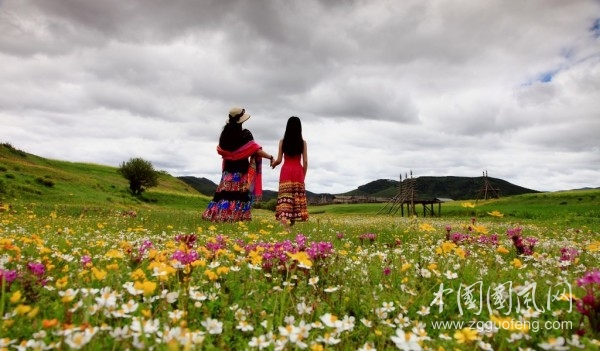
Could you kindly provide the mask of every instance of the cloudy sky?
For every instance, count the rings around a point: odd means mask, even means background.
[[[244,124],[268,153],[275,153],[289,116],[300,116],[309,153],[308,191],[342,193],[379,178],[396,179],[412,171],[413,176],[480,176],[484,173],[541,192],[600,186],[600,2],[596,0],[425,0],[301,0],[236,0],[0,0],[0,141],[41,157],[114,166],[138,156],[175,176],[195,176],[220,181],[220,160],[215,148],[230,106],[243,106],[253,117]],[[265,188],[276,191],[279,171],[265,168]]]

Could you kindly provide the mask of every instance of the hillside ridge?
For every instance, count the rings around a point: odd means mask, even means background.
[[[436,176],[424,176],[416,178],[416,198],[423,199],[446,198],[456,200],[476,199],[485,184],[482,177]],[[379,179],[359,186],[354,190],[348,192],[336,194],[306,192],[309,199],[324,197],[345,197],[349,196],[360,197],[391,198],[398,194],[400,182],[395,180],[387,179]],[[498,190],[500,196],[506,196],[519,195],[529,193],[539,193],[539,191],[526,188],[519,186],[498,178],[487,177],[490,186]],[[212,196],[218,185],[206,178],[199,178],[191,176],[179,177],[183,181],[204,195]],[[268,200],[277,196],[277,192],[266,190],[264,192],[263,199]]]
[[[159,182],[158,186],[151,188],[142,195],[135,197],[130,194],[127,180],[117,172],[118,168],[99,164],[56,160],[43,158],[20,150],[7,143],[0,143],[0,204],[12,202],[16,200],[39,204],[63,203],[70,206],[91,207],[99,206],[112,207],[127,207],[153,204],[158,203],[176,206],[183,202],[198,203],[200,208],[209,202],[208,198],[183,181],[159,170]]]
[[[116,173],[117,167],[97,165],[90,163],[77,163],[47,159],[16,149],[9,144],[5,143],[1,145],[0,164],[3,168],[4,178],[1,185],[6,193],[10,184],[14,183],[12,189],[19,189],[31,195],[41,192],[48,192],[52,186],[50,184],[77,181],[85,183],[104,193],[105,197],[122,198],[128,197],[121,191],[127,182]],[[455,200],[476,199],[484,185],[483,177],[433,176],[422,176],[415,179],[416,197],[422,199],[447,198]],[[318,199],[340,197],[367,197],[383,199],[394,197],[398,193],[400,182],[396,180],[386,179],[378,179],[362,185],[351,191],[337,194],[307,192],[307,198],[312,199]],[[218,185],[209,179],[191,176],[174,177],[164,173],[162,183],[155,191],[169,191],[168,187],[191,195],[194,191],[211,198]],[[497,178],[487,177],[490,185],[499,191],[500,196],[508,196],[540,192],[535,190],[525,188]],[[277,197],[277,190],[264,190],[263,200],[267,201]],[[23,174],[22,183],[17,182],[15,176],[28,168],[30,176]],[[79,178],[74,176],[81,173]]]

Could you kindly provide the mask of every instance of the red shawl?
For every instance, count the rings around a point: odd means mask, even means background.
[[[250,164],[248,171],[248,186],[250,193],[255,199],[260,200],[262,193],[262,176],[261,174],[262,158],[254,153],[263,148],[254,141],[250,141],[234,151],[228,151],[223,149],[219,146],[217,146],[217,153],[222,156],[223,160],[231,160],[233,161],[251,157]],[[222,167],[224,169],[224,161]]]

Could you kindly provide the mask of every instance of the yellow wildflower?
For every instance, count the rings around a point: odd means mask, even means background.
[[[486,228],[482,225],[474,225],[472,228],[474,232],[481,234],[488,234],[488,229]]]
[[[22,298],[22,294],[20,291],[15,291],[11,296],[10,298],[10,302],[14,304],[21,302]]]
[[[228,273],[230,269],[229,267],[218,267],[217,270],[217,274],[220,275],[224,275]]]
[[[98,269],[96,267],[92,267],[92,272],[96,280],[103,280],[105,279],[107,275],[107,271]]]
[[[35,318],[39,311],[39,306],[37,306],[32,309],[32,310],[28,312],[26,316],[28,319],[32,319]]]
[[[208,269],[206,270],[205,270],[204,274],[209,280],[214,281],[218,279],[218,275],[216,273],[209,269]]]
[[[153,260],[157,256],[158,252],[158,250],[154,249],[150,249],[148,252],[148,259]]]
[[[465,260],[466,254],[465,250],[460,247],[457,247],[454,251],[456,255]]]
[[[197,259],[191,263],[191,266],[196,267],[205,267],[206,265],[206,261],[203,259]]]
[[[510,251],[503,246],[501,244],[496,250],[498,253],[503,254],[508,254],[509,252]]]
[[[599,251],[600,251],[600,241],[596,241],[591,243],[587,246],[587,250],[592,252]]]
[[[450,241],[446,241],[441,245],[440,250],[441,248],[441,253],[446,254],[452,252],[457,246],[454,242]]]
[[[494,325],[501,329],[512,331],[518,331],[525,332],[529,331],[529,324],[518,320],[514,320],[513,318],[509,317],[501,317],[493,315],[490,318]]]
[[[37,247],[41,256],[42,255],[49,254],[53,252],[53,250],[44,246]]]
[[[301,251],[294,254],[292,254],[288,252],[286,254],[291,258],[294,260],[299,262],[301,266],[307,268],[311,268],[313,263],[310,259],[309,255],[304,251]]]
[[[252,250],[248,255],[252,264],[254,265],[258,265],[262,264],[262,257],[263,259],[261,252],[263,250]]]
[[[26,314],[30,312],[32,310],[31,306],[21,304],[17,306],[14,311],[16,314],[21,316]]]
[[[435,231],[435,228],[431,225],[427,223],[423,223],[419,225],[419,230],[427,232],[431,232]]]
[[[146,280],[146,276],[144,271],[138,268],[138,269],[131,273],[130,275],[133,280],[142,280],[140,281]]]
[[[68,282],[68,277],[66,276],[61,278],[60,278],[56,281],[55,285],[57,289],[63,289],[67,286]]]
[[[146,281],[142,282],[136,281],[134,284],[134,288],[138,290],[143,290],[143,295],[145,296],[149,296],[153,294],[157,286],[157,283],[149,281]]]
[[[105,255],[105,257],[110,258],[123,258],[124,256],[124,254],[118,250],[114,249],[110,249]]]
[[[517,267],[517,269],[522,267],[522,263],[518,258],[514,258],[512,262],[511,263],[516,269]]]
[[[464,328],[460,330],[459,330],[454,334],[454,338],[456,339],[458,344],[469,343],[478,340],[478,335],[477,330],[469,328]]]

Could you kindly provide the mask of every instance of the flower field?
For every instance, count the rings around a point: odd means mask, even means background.
[[[32,210],[4,207],[0,211],[0,349],[37,350],[60,349],[111,350],[394,350],[573,350],[598,348],[600,327],[600,274],[597,270],[600,254],[600,234],[587,228],[564,228],[510,222],[498,212],[484,218],[406,218],[395,216],[315,215],[307,222],[288,227],[273,220],[270,212],[255,211],[253,222],[228,224],[201,222],[198,211],[160,214],[152,212],[90,211],[78,216],[68,216],[56,211],[44,216]]]

